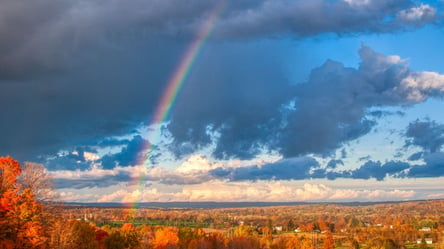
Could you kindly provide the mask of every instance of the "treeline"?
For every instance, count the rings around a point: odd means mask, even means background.
[[[75,220],[65,223],[57,223],[50,233],[48,244],[51,248],[60,248],[75,249],[79,248],[90,249],[126,249],[124,248],[139,249],[258,249],[262,248],[279,249],[289,248],[314,249],[312,237],[302,238],[293,235],[281,236],[277,237],[270,234],[260,236],[256,233],[248,226],[239,226],[233,230],[232,234],[224,235],[218,232],[206,233],[201,228],[151,226],[141,225],[136,227],[129,223],[124,224],[121,228],[112,228],[106,225],[99,228],[90,223]],[[323,240],[319,240],[320,248],[325,249],[334,249],[334,243],[333,237],[330,232]]]

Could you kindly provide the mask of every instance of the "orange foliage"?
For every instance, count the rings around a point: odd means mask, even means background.
[[[216,232],[217,233],[211,233],[213,234],[209,235],[208,240],[210,245],[209,248],[216,249],[221,249],[225,248],[226,241],[225,237],[221,234]]]
[[[334,242],[333,237],[331,232],[327,232],[326,238],[324,240],[323,244],[322,249],[334,249]]]
[[[12,158],[8,156],[9,157],[0,157],[0,194],[6,191],[7,189],[14,188],[17,180],[17,176],[21,173],[20,163]]]
[[[129,223],[126,223],[122,225],[121,230],[124,231],[135,231],[135,226],[134,228],[133,224]]]
[[[24,189],[21,194],[15,185],[17,176],[21,171],[19,163],[10,157],[0,157],[0,174],[1,183],[0,200],[0,248],[46,248],[46,239],[42,225],[40,221],[42,213],[42,207],[40,203],[34,200],[34,194],[28,189]]]
[[[291,238],[289,238],[286,243],[286,248],[290,249],[294,249],[301,248],[301,244],[299,240],[297,239],[299,238],[293,237]]]
[[[228,248],[233,249],[257,249],[261,248],[259,243],[258,240],[252,237],[235,237],[237,238],[233,238],[228,244]]]
[[[155,238],[154,247],[155,249],[172,248],[179,242],[179,240],[177,232],[173,229],[169,227],[165,227],[161,229],[160,229],[155,232]]]

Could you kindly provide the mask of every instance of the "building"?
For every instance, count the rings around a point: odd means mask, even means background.
[[[432,238],[425,238],[425,241],[427,245],[429,245],[433,244],[433,242]],[[422,243],[422,239],[417,239],[417,244],[421,244]]]

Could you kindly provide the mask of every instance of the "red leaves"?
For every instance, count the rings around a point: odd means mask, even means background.
[[[108,232],[105,231],[100,229],[97,229],[95,232],[95,239],[99,242],[103,240],[107,237],[109,236]]]
[[[17,180],[17,176],[21,173],[20,163],[12,158],[8,156],[9,157],[0,157],[0,194],[6,191],[7,189],[14,188]]]
[[[7,189],[0,197],[0,214],[8,211],[11,210],[21,197],[18,195],[17,194],[17,190],[15,189]]]
[[[15,160],[10,157],[0,157],[0,232],[0,248],[45,248],[46,239],[44,236],[44,232],[40,221],[42,209],[41,204],[34,200],[34,195],[30,189],[24,189],[21,194],[16,185],[17,177],[21,171],[20,164]]]

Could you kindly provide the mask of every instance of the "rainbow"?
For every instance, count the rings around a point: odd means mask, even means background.
[[[198,55],[218,20],[226,4],[226,0],[219,0],[212,9],[208,17],[201,25],[197,33],[195,38],[188,47],[171,77],[155,110],[150,126],[166,122],[177,97]],[[144,155],[137,158],[137,165],[148,165],[147,161],[156,147],[151,143],[161,137],[161,128],[159,127],[148,137],[148,141],[142,146],[140,155]],[[141,196],[143,196],[143,190],[146,177],[144,176],[138,178],[138,186]]]

